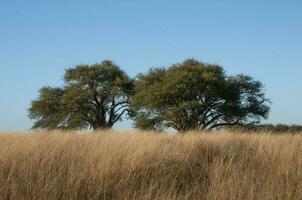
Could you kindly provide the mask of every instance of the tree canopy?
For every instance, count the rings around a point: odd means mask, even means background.
[[[78,65],[72,68],[67,69],[64,77],[65,85],[61,88],[57,88],[45,87],[41,89],[39,97],[33,101],[29,110],[29,117],[35,121],[33,127],[34,128],[51,129],[59,128],[68,129],[79,129],[86,128],[101,129],[110,128],[126,114],[132,91],[133,81],[120,68],[110,61],[102,61],[104,62],[92,65]]]
[[[33,129],[82,129],[86,128],[99,129],[108,129],[128,114],[134,121],[135,128],[150,130],[159,130],[167,128],[172,128],[182,132],[194,130],[216,129],[223,126],[244,125],[253,125],[259,123],[261,119],[266,118],[269,112],[269,100],[265,97],[263,84],[249,76],[241,74],[232,76],[227,75],[220,65],[204,63],[193,59],[189,59],[178,64],[174,64],[167,68],[152,68],[147,73],[139,74],[134,81],[112,61],[105,61],[91,65],[77,65],[65,71],[63,87],[43,87],[39,92],[39,97],[30,104],[29,117],[34,120]]]
[[[269,110],[269,101],[265,96],[263,89],[263,84],[246,75],[227,76],[221,66],[213,64],[202,63],[193,59],[189,59],[179,64],[175,64],[167,68],[156,68],[150,69],[147,73],[138,75],[135,84],[134,95],[131,104],[132,115],[134,120],[135,127],[142,129],[155,130],[166,128],[173,128],[179,131],[184,131],[200,129],[211,129],[221,127],[219,126],[254,124],[267,117]]]

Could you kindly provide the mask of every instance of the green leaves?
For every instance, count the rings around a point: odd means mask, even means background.
[[[63,120],[62,116],[62,112],[63,106],[62,99],[64,95],[64,90],[60,88],[43,87],[39,90],[40,95],[38,99],[32,102],[31,108],[29,110],[29,117],[32,119],[37,119],[34,123],[33,128],[38,128],[49,129],[60,128],[60,126]]]
[[[217,65],[213,65],[199,62],[193,59],[189,59],[182,63],[173,65],[166,70],[158,68],[152,69],[145,74],[140,74],[137,78],[135,86],[135,92],[132,103],[132,107],[134,115],[135,125],[138,128],[150,127],[154,124],[154,120],[163,127],[170,127],[180,131],[186,131],[194,129],[210,129],[225,125],[231,125],[245,123],[255,123],[267,116],[269,110],[268,101],[262,91],[263,87],[261,83],[252,79],[251,77],[242,75],[234,76],[226,76],[223,68]]]
[[[188,59],[181,63],[172,65],[168,68],[152,68],[147,73],[138,75],[134,81],[130,77],[111,61],[105,61],[91,65],[80,65],[67,69],[64,77],[65,83],[64,88],[56,88],[46,87],[41,89],[39,98],[33,101],[29,110],[29,117],[35,121],[33,128],[54,129],[54,128],[75,129],[89,128],[98,129],[110,128],[127,114],[133,119],[136,128],[151,130],[161,130],[165,128],[173,128],[179,131],[186,131],[196,129],[211,129],[228,125],[241,125],[258,123],[263,118],[267,117],[269,110],[269,100],[264,96],[262,83],[246,75],[227,76],[221,66],[213,64],[203,63],[193,59]]]
[[[64,88],[46,88],[41,90],[39,98],[32,103],[29,113],[30,118],[35,120],[33,128],[45,128],[49,129],[60,128],[74,129],[89,128],[97,129],[110,128],[126,113],[129,102],[129,98],[132,93],[133,84],[131,79],[117,66],[110,61],[103,61],[102,63],[91,65],[78,65],[73,68],[67,69],[64,77],[65,83]]]

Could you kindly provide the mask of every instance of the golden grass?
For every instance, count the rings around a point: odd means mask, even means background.
[[[38,133],[22,134],[16,133],[0,134],[0,199],[160,199],[269,199],[302,199],[302,135],[238,134],[223,132],[219,134],[207,134],[195,133],[184,135],[177,134],[169,135],[150,133],[118,133],[114,132],[94,133],[93,134],[52,132],[53,133]]]

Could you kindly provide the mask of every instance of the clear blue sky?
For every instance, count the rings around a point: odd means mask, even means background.
[[[149,67],[158,66],[166,66],[172,63],[179,62],[186,58],[195,58],[207,62],[221,64],[229,74],[244,73],[252,76],[260,80],[265,84],[267,96],[273,101],[272,110],[268,122],[277,123],[302,124],[302,0],[281,1],[275,0],[226,1],[160,0],[106,0],[50,0],[46,1],[36,0],[0,0],[0,130],[28,130],[31,126],[31,122],[27,117],[27,110],[31,101],[37,97],[39,88],[46,85],[53,86],[60,86],[65,68],[82,63],[92,64],[107,59],[111,59],[132,76],[140,72],[145,72]],[[116,127],[121,129],[130,127],[130,122],[123,122]]]

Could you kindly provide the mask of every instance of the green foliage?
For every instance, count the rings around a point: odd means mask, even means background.
[[[211,129],[227,125],[249,124],[258,123],[261,118],[266,118],[269,111],[269,101],[265,97],[263,91],[263,85],[258,81],[253,80],[251,77],[243,75],[231,76],[227,76],[221,66],[217,65],[202,63],[193,59],[189,59],[180,64],[173,65],[167,69],[161,68],[154,68],[145,74],[140,74],[135,83],[135,91],[133,99],[131,103],[132,115],[137,128],[153,130],[154,129],[173,128],[179,131],[185,131],[197,129]]]
[[[33,101],[29,110],[29,117],[32,119],[39,119],[37,120],[36,120],[33,126],[34,129],[38,128],[47,129],[52,129],[61,127],[62,118],[61,114],[62,108],[63,110],[62,103],[62,99],[64,95],[64,90],[60,88],[43,87],[40,91],[39,90],[40,95],[38,99]]]
[[[287,133],[291,133],[293,134],[298,133],[302,133],[302,126],[300,125],[295,125],[277,124],[276,125],[270,124],[256,124],[258,125],[240,126],[241,127],[236,126],[229,128],[231,131],[242,132],[244,133],[249,132],[255,133],[256,132],[267,132],[279,134]]]
[[[56,128],[76,128],[74,129],[88,128],[99,129],[110,128],[126,113],[132,91],[132,80],[117,66],[110,61],[103,61],[102,63],[91,65],[78,65],[73,68],[67,69],[64,77],[65,83],[64,88],[52,88],[48,87],[40,90],[40,95],[38,99],[32,102],[31,108],[29,110],[29,117],[35,120],[33,128],[53,129]]]
[[[128,113],[134,120],[136,127],[147,130],[160,130],[166,128],[173,128],[179,131],[184,131],[200,129],[212,129],[230,125],[243,125],[259,123],[262,118],[266,118],[269,111],[269,100],[264,96],[262,83],[246,75],[227,76],[222,67],[218,65],[203,63],[190,58],[179,64],[175,64],[167,68],[152,68],[145,74],[139,74],[134,82],[117,66],[110,61],[104,61],[98,64],[90,65],[80,65],[67,69],[64,78],[65,84],[63,88],[57,88],[45,87],[41,89],[39,97],[33,101],[29,110],[29,117],[34,120],[33,128],[52,129],[77,129],[86,128],[101,129],[110,128]]]

